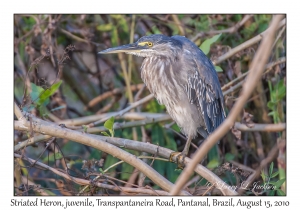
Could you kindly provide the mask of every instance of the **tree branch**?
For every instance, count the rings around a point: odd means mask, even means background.
[[[19,120],[21,121],[25,119],[22,112],[19,107],[18,107],[16,103],[14,103],[14,112],[16,116],[18,119]]]
[[[148,165],[141,160],[137,158],[133,155],[107,142],[111,138],[107,137],[98,136],[68,129],[57,125],[51,122],[47,122],[37,118],[31,115],[32,121],[32,129],[33,131],[57,137],[69,139],[82,144],[93,147],[97,149],[105,152],[112,155],[117,158],[122,160],[131,165],[135,167],[147,176],[156,184],[166,191],[170,191],[173,185],[173,184]],[[17,130],[30,130],[30,123],[27,121],[19,121],[14,123]],[[184,195],[189,195],[189,192],[183,191],[179,194]],[[99,141],[100,138],[103,141]]]
[[[72,140],[76,142],[90,146],[108,153],[132,165],[142,172],[141,167],[136,167],[141,163],[132,164],[132,156],[134,155],[129,154],[122,159],[117,153],[121,150],[126,154],[128,153],[118,148],[116,147],[123,147],[127,149],[137,150],[140,151],[155,155],[156,154],[161,157],[169,159],[170,155],[175,152],[174,151],[148,143],[139,142],[121,138],[113,138],[104,136],[100,136],[91,134],[87,134],[77,131],[70,130],[66,128],[62,128],[53,123],[43,121],[43,120],[32,117],[33,123],[33,131],[38,132],[61,138],[66,138]],[[198,164],[194,171],[212,183],[223,183],[221,179],[212,172],[203,166]],[[225,188],[220,190],[226,195],[235,195],[235,193],[225,182],[224,184]],[[16,130],[28,130],[22,122],[16,121],[14,126]],[[191,159],[186,157],[184,160],[186,165],[190,163]],[[134,156],[133,162],[137,162],[137,158]],[[149,175],[145,174],[147,176],[152,179]],[[115,148],[112,151],[111,147]],[[176,162],[175,158],[173,161]],[[114,144],[110,146],[110,144]],[[156,178],[159,179],[160,177]]]
[[[272,124],[254,124],[253,128],[252,126],[251,128],[244,124],[236,122],[234,126],[237,129],[241,131],[255,132],[256,131],[273,132],[277,132],[284,131],[286,128],[286,123]]]
[[[105,184],[98,182],[92,183],[98,187],[112,190],[117,191],[123,191],[131,193],[142,193],[152,195],[169,195],[169,193],[161,190],[151,190],[143,188],[138,188],[122,187]],[[78,178],[71,176],[68,174],[56,169],[49,166],[45,164],[38,161],[35,164],[46,169],[47,170],[51,171],[59,176],[60,176],[66,179],[74,182],[80,185],[91,185],[91,182],[88,180]],[[21,157],[21,155],[15,153],[14,156],[14,157],[19,158],[21,158],[30,162],[31,163],[35,162],[36,161],[32,159],[27,157]]]

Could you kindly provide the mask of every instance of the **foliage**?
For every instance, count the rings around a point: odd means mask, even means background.
[[[283,80],[282,78],[281,80],[277,82],[275,86],[272,86],[271,81],[268,82],[270,93],[270,100],[267,104],[268,108],[272,111],[268,114],[273,117],[275,123],[283,122],[284,120],[280,114],[283,111],[279,109],[283,107],[281,106],[280,105],[281,101],[285,98],[286,92],[286,87]]]
[[[285,178],[280,179],[278,180],[277,176],[279,175],[279,171],[277,171],[273,173],[274,165],[274,163],[272,162],[269,167],[269,173],[267,174],[265,174],[262,170],[261,175],[261,176],[263,180],[263,185],[261,185],[264,190],[261,193],[261,194],[265,192],[269,195],[273,196],[276,192],[276,194],[282,196],[286,194],[280,189],[280,188],[286,180]],[[272,186],[274,187],[270,187],[270,185]],[[277,182],[276,180],[277,178]]]

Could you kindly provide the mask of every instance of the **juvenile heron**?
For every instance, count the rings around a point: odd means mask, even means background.
[[[182,153],[184,158],[188,153],[191,141],[199,134],[205,138],[217,128],[224,120],[226,116],[225,112],[223,96],[217,74],[211,61],[206,56],[193,42],[182,36],[174,36],[170,37],[162,35],[152,35],[142,37],[135,43],[107,49],[98,53],[100,54],[119,53],[123,52],[143,57],[145,58],[141,67],[141,78],[160,104],[164,104],[169,114],[178,125],[187,138],[186,144]]]

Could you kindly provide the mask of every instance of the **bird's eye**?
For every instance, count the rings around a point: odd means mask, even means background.
[[[149,47],[152,47],[153,45],[153,43],[151,42],[149,42],[147,43]]]

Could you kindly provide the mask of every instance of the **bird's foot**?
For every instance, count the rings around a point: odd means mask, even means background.
[[[186,156],[186,154],[182,152],[174,152],[170,154],[169,161],[172,162],[177,163],[177,165],[179,169],[183,169],[185,167],[184,160]]]

